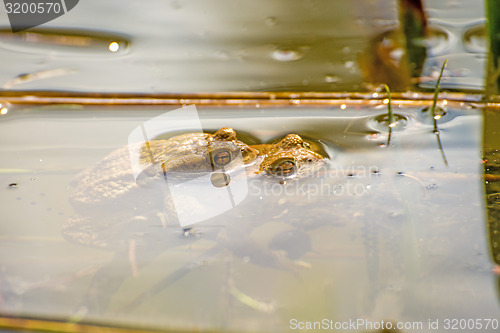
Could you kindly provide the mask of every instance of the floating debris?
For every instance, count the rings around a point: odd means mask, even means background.
[[[15,78],[5,83],[2,87],[4,89],[10,89],[14,86],[38,80],[50,78],[72,74],[79,72],[74,68],[60,68],[58,69],[45,70],[27,74],[22,74]]]

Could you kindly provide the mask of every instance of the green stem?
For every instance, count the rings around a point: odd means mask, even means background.
[[[434,132],[436,135],[438,145],[439,149],[441,152],[443,160],[446,166],[448,166],[448,164],[444,151],[441,141],[437,121],[438,117],[436,117],[436,113],[437,101],[440,89],[440,83],[443,73],[445,67],[447,63],[447,59],[446,59],[443,64],[441,68],[440,74],[437,80],[434,92],[433,103],[431,109],[431,113],[433,120]]]
[[[437,101],[440,90],[440,84],[444,69],[447,63],[447,59],[446,59],[443,64],[441,68],[440,74],[437,80],[436,85],[434,90],[433,103],[431,109],[431,114],[434,120],[434,129],[436,132],[437,128],[437,121],[435,112],[436,112]]]
[[[387,94],[388,104],[388,136],[387,147],[388,145],[389,147],[392,134],[392,129],[395,125],[394,115],[392,109],[392,103],[390,89],[387,84],[383,84]]]

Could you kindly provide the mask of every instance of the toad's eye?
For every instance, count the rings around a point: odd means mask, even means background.
[[[213,156],[213,164],[216,166],[220,166],[218,167],[224,166],[231,162],[231,155],[230,151],[226,150],[220,150],[215,152],[214,152],[212,156]]]
[[[294,160],[286,159],[288,160],[284,160],[277,162],[273,169],[273,173],[277,176],[286,178],[291,177],[296,174],[296,165]]]

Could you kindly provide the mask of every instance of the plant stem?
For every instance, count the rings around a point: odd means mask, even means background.
[[[434,90],[433,103],[431,109],[431,114],[433,118],[434,127],[434,131],[437,131],[437,126],[436,111],[437,101],[440,90],[440,83],[443,73],[445,67],[447,63],[447,59],[446,59],[443,64],[441,68],[440,74],[437,80],[436,85]]]
[[[437,121],[440,116],[436,116],[436,113],[437,101],[440,89],[440,83],[443,73],[445,67],[447,63],[447,59],[446,59],[443,64],[441,68],[440,74],[437,80],[434,92],[433,103],[431,109],[431,113],[433,120],[434,132],[436,135],[438,145],[440,152],[441,150],[442,157],[446,166],[448,166],[448,164],[444,151],[441,141]]]
[[[387,94],[388,104],[388,137],[387,146],[389,146],[392,134],[392,129],[395,125],[394,115],[392,109],[392,103],[390,89],[387,84],[383,84]]]

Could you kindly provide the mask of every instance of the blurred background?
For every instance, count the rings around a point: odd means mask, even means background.
[[[174,93],[240,91],[368,91],[380,83],[388,83],[393,90],[404,91],[411,88],[432,88],[444,59],[449,58],[442,86],[454,89],[479,91],[483,89],[487,49],[484,1],[446,0],[441,1],[385,0],[322,1],[314,0],[275,1],[187,0],[137,2],[128,0],[113,0],[107,1],[85,0],[64,15],[37,27],[12,34],[5,10],[0,11],[0,56],[4,65],[0,70],[0,81],[4,90],[53,90],[91,92],[117,92]]]

